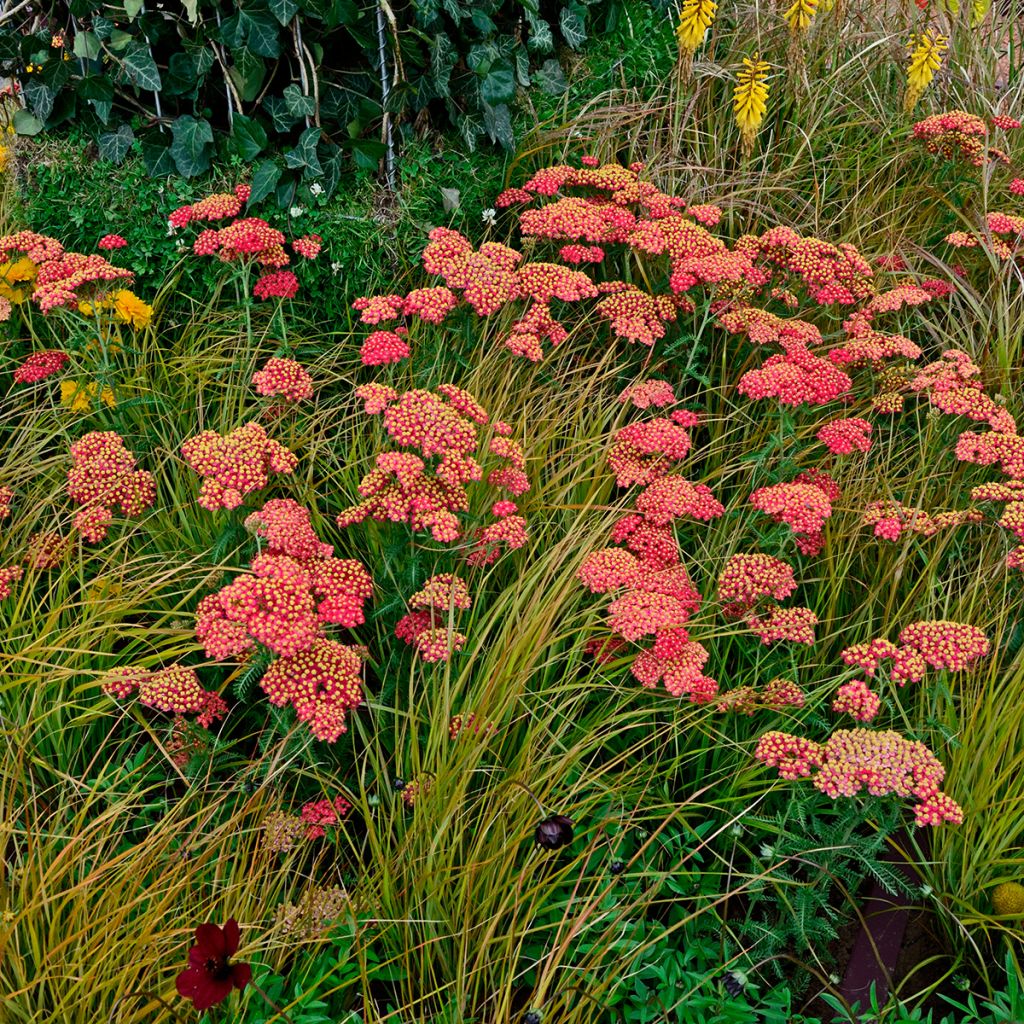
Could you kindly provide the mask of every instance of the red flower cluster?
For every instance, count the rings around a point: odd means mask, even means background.
[[[784,600],[793,593],[797,586],[792,566],[781,560],[762,553],[739,553],[730,557],[718,578],[718,599],[722,607],[722,613],[728,618],[739,618],[747,615],[766,599],[770,598],[777,602]]]
[[[250,562],[251,575],[238,576],[232,583],[200,601],[196,615],[196,634],[210,657],[220,660],[241,655],[259,643],[283,657],[294,657],[315,647],[327,623],[351,628],[364,622],[363,605],[372,595],[372,579],[358,561],[334,558],[332,546],[321,543],[310,525],[308,511],[290,499],[272,500],[246,520],[247,527],[267,541],[267,549]]]
[[[110,670],[101,681],[101,687],[108,696],[123,700],[136,693],[141,705],[163,712],[181,715],[195,712],[199,726],[207,728],[227,714],[227,705],[217,692],[204,690],[194,669],[179,665],[155,671],[138,666],[131,666]]]
[[[749,500],[755,508],[771,516],[777,522],[786,523],[794,533],[799,550],[806,554],[814,554],[821,548],[823,524],[830,517],[832,510],[831,502],[825,491],[817,484],[792,482],[767,486],[752,493]]]
[[[850,714],[854,719],[863,722],[868,722],[875,718],[881,706],[881,698],[862,680],[856,680],[838,687],[837,695],[831,706],[834,712]]]
[[[44,379],[61,370],[69,360],[67,354],[60,350],[48,349],[33,353],[24,359],[14,372],[13,379],[15,383],[32,383]]]
[[[155,497],[155,484],[151,473],[136,468],[136,458],[125,448],[123,439],[115,432],[90,432],[73,444],[70,450],[73,465],[67,474],[67,493],[72,500],[84,506],[76,515],[75,524],[86,540],[93,543],[104,540],[116,506],[125,516],[136,517],[153,504]]]
[[[854,451],[866,452],[870,449],[872,428],[869,422],[861,418],[854,417],[833,420],[820,427],[815,437],[833,454],[849,454]]]
[[[910,507],[894,501],[882,500],[868,503],[865,507],[862,522],[873,527],[874,537],[895,542],[906,531],[925,537],[933,536],[941,530],[956,527],[965,523],[981,521],[981,513],[975,510],[962,510],[937,513],[933,516],[918,508]]]
[[[298,291],[299,284],[296,275],[292,272],[285,269],[264,274],[255,281],[253,291],[254,297],[261,300],[294,298]]]
[[[183,443],[181,450],[183,458],[203,479],[199,500],[201,506],[211,511],[219,508],[234,509],[240,505],[245,495],[266,487],[271,473],[292,473],[298,464],[297,457],[277,442],[269,438],[259,423],[251,422],[223,436],[209,429]]]
[[[126,269],[114,266],[100,255],[65,252],[60,256],[39,264],[32,298],[44,313],[60,307],[76,309],[81,301],[101,299],[115,284],[119,287],[129,284],[134,278],[134,274]],[[0,249],[4,244],[4,239],[0,239]]]
[[[622,404],[628,402],[637,408],[646,409],[653,405],[659,407],[675,404],[677,400],[672,387],[667,381],[649,379],[629,386],[620,393],[619,400]]]
[[[1009,163],[1009,159],[1005,153],[986,144],[991,129],[984,119],[961,110],[954,110],[931,116],[913,125],[913,137],[922,142],[927,152],[947,160],[964,159],[973,166],[982,167],[987,161]],[[999,117],[991,119],[992,128],[1010,129],[1019,127],[1019,123],[1012,119]]]
[[[452,652],[463,649],[468,637],[454,629],[453,621],[456,610],[467,610],[471,605],[470,594],[464,581],[450,572],[432,577],[409,600],[410,611],[399,620],[395,628],[395,636],[414,647],[424,662],[449,661]]]
[[[681,412],[682,423],[678,422],[676,413],[669,417],[632,423],[616,431],[607,455],[608,464],[615,475],[617,486],[646,485],[668,474],[677,462],[686,456],[693,444],[688,428],[692,414]]]
[[[410,357],[411,351],[406,337],[408,329],[400,327],[395,330],[378,330],[368,335],[362,344],[360,354],[363,365],[368,366],[384,365],[397,362]]]
[[[971,625],[947,620],[927,620],[913,623],[902,630],[896,644],[881,638],[847,647],[840,655],[845,664],[858,666],[869,676],[873,676],[883,661],[891,661],[890,678],[900,686],[923,679],[928,667],[953,671],[963,671],[974,661],[988,654],[990,647],[989,642],[983,631]]]
[[[755,751],[755,758],[778,770],[781,777],[789,780],[811,776],[814,787],[836,800],[840,796],[852,797],[864,792],[874,796],[892,795],[915,800],[915,820],[918,825],[937,825],[945,821],[958,825],[963,819],[962,809],[938,788],[946,775],[941,764],[923,743],[908,740],[896,732],[858,729],[837,730],[823,745],[781,732],[769,732],[762,736]]]
[[[236,186],[232,193],[217,193],[206,197],[194,204],[187,204],[176,209],[170,214],[169,223],[172,228],[179,229],[193,222],[210,222],[235,217],[241,212],[251,193],[250,186],[242,184]]]
[[[126,247],[128,244],[127,240],[118,234],[107,234],[100,238],[97,244],[99,249],[110,250]]]
[[[306,826],[306,838],[312,840],[326,836],[328,828],[336,825],[352,810],[352,805],[345,797],[338,795],[332,799],[324,798],[304,804],[300,811],[300,817]]]
[[[3,600],[10,596],[12,589],[12,584],[19,581],[22,578],[24,571],[20,565],[12,565],[4,568],[0,568],[0,600]]]
[[[407,522],[414,531],[429,531],[438,543],[453,543],[464,534],[459,515],[470,511],[468,484],[484,479],[481,427],[490,425],[494,433],[485,451],[501,461],[487,476],[487,484],[516,497],[530,488],[525,473],[525,457],[520,445],[507,436],[508,425],[491,421],[489,414],[465,391],[452,385],[442,385],[434,391],[415,390],[400,394],[382,385],[366,385],[355,392],[364,400],[368,414],[382,415],[385,432],[403,450],[380,452],[375,467],[358,485],[362,501],[340,513],[336,520],[342,528],[369,518],[384,522]],[[493,513],[498,521],[478,531],[472,560],[487,562],[497,558],[503,545],[513,549],[525,545],[525,520],[504,505]]]
[[[279,706],[291,705],[295,710],[299,721],[307,723],[313,736],[322,741],[333,743],[346,731],[346,714],[362,702],[361,670],[362,658],[360,649],[318,636],[308,648],[277,658],[262,677],[260,685],[272,704]]]
[[[253,375],[253,381],[257,394],[265,396],[280,396],[292,402],[298,402],[311,398],[313,393],[313,382],[309,373],[300,363],[291,359],[274,357],[267,360],[262,369]]]

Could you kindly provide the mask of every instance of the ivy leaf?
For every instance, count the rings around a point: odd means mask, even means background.
[[[512,68],[507,65],[496,65],[491,67],[481,83],[480,92],[481,98],[485,104],[494,107],[504,104],[513,99],[515,94],[515,78]]]
[[[101,43],[96,34],[90,31],[82,31],[75,35],[73,43],[73,54],[80,59],[95,60],[99,58],[101,51]]]
[[[274,191],[282,175],[282,170],[273,160],[264,160],[257,167],[253,177],[247,208],[250,208],[264,199]]]
[[[303,169],[305,175],[316,177],[322,175],[323,171],[319,161],[316,149],[321,133],[319,128],[312,127],[305,130],[300,137],[296,146],[291,150],[285,152],[284,156],[286,166],[293,169]]]
[[[452,71],[458,61],[458,56],[450,39],[445,33],[438,33],[434,38],[431,44],[430,50],[431,72],[438,95],[442,98],[450,97],[450,80]]]
[[[147,45],[142,43],[135,43],[126,53],[123,59],[123,66],[128,76],[139,88],[155,92],[159,92],[161,88],[161,78],[159,70]]]
[[[233,120],[233,128],[231,140],[235,152],[246,162],[251,162],[267,147],[268,139],[265,129],[255,119],[236,113]]]
[[[284,97],[272,96],[264,99],[264,108],[271,118],[275,132],[284,134],[292,129],[298,120],[290,111]]]
[[[40,133],[43,128],[43,123],[27,110],[22,108],[15,111],[13,116],[12,123],[16,133],[23,136],[32,136]]]
[[[97,141],[100,158],[116,165],[122,163],[128,153],[135,138],[132,128],[126,124],[121,124],[116,131],[104,133],[99,136]]]
[[[155,131],[146,135],[141,141],[143,161],[148,174],[153,177],[165,177],[175,172],[175,164],[170,151],[171,142],[166,133],[159,131]]]
[[[292,19],[299,10],[299,4],[294,0],[268,0],[268,6],[271,13],[275,16],[282,27],[286,26]]]
[[[585,10],[578,4],[570,4],[562,8],[559,21],[561,31],[566,44],[573,49],[577,49],[588,39],[585,24]]]
[[[40,121],[45,122],[53,110],[55,95],[52,89],[39,79],[30,79],[25,85],[23,93],[30,109]]]
[[[298,85],[292,83],[284,89],[283,96],[288,110],[294,117],[298,118],[310,116],[314,113],[315,105],[314,97],[303,94]]]
[[[527,48],[533,52],[543,54],[552,52],[554,48],[554,37],[550,24],[541,17],[528,12],[526,16],[530,31],[527,40]]]
[[[124,0],[124,9],[129,22],[134,21],[141,11],[144,5],[143,0]]]
[[[209,169],[211,152],[213,148],[213,133],[209,122],[204,119],[197,119],[189,115],[183,115],[175,120],[172,126],[172,141],[170,152],[179,173],[186,178],[192,177]]]
[[[509,108],[504,104],[492,107],[484,103],[482,108],[484,123],[488,134],[492,141],[500,144],[507,149],[512,149],[514,145],[514,135]]]
[[[569,87],[559,62],[553,58],[549,58],[534,74],[534,80],[545,94],[555,96],[563,94]]]
[[[274,58],[280,56],[279,27],[274,17],[261,11],[249,12],[239,8],[238,15],[238,29],[245,37],[247,45],[252,52],[260,56]]]
[[[264,82],[267,70],[265,61],[256,55],[247,47],[242,47],[232,52],[234,62],[228,73],[231,78],[243,101],[250,102],[256,99]]]
[[[108,123],[114,95],[114,86],[110,79],[97,75],[82,78],[77,85],[77,95],[92,105],[99,119],[104,125]]]

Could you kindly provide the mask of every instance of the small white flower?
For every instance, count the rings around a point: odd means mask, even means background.
[[[305,212],[303,208],[297,205],[290,207],[289,214],[292,218],[296,218],[300,216]]]
[[[331,265],[332,274],[339,275],[344,265],[340,262],[332,262]]]
[[[323,186],[318,182],[313,182],[310,186],[310,191],[313,196],[319,196],[323,194],[324,190]]]
[[[743,828],[741,824],[737,822],[732,825],[730,831],[733,836],[739,836],[743,834]]]
[[[829,976],[829,980],[833,985],[837,985],[840,983],[840,979],[838,975],[832,972]]]
[[[920,887],[920,894],[922,898],[926,898],[933,894],[933,889],[930,885],[926,884]]]
[[[482,211],[482,219],[485,224],[489,226],[494,226],[496,223],[496,210],[493,208],[489,208]]]
[[[171,237],[175,235],[177,230],[173,223],[168,219],[168,227],[167,236]]]
[[[182,253],[187,252],[189,248],[187,244],[183,241],[179,241],[175,247],[177,252]]]
[[[762,844],[760,848],[759,853],[762,859],[770,859],[774,857],[775,852],[773,846],[766,844]]]

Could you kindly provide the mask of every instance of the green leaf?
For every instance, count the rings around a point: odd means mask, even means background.
[[[482,110],[484,122],[487,132],[492,141],[498,143],[508,150],[514,148],[514,135],[509,108],[504,104],[492,107],[482,103]]]
[[[527,46],[530,51],[542,54],[549,53],[554,50],[554,37],[550,24],[544,19],[534,14],[527,12],[526,19],[530,30],[527,40]]]
[[[101,122],[106,125],[109,120],[115,90],[112,82],[109,78],[98,75],[82,78],[78,83],[76,91],[78,96],[91,104]]]
[[[534,74],[534,81],[544,93],[555,96],[560,95],[567,90],[568,84],[558,60],[549,57]]]
[[[246,47],[242,47],[232,52],[234,63],[228,72],[243,101],[250,102],[256,99],[259,94],[266,76],[267,70],[264,60],[254,54]]]
[[[124,50],[130,44],[136,41],[135,36],[119,28],[115,28],[111,33],[109,41],[110,48],[116,51]]]
[[[97,140],[100,158],[116,165],[122,163],[128,153],[135,138],[132,128],[126,124],[121,124],[116,131],[101,134]]]
[[[288,110],[294,117],[299,118],[310,116],[314,113],[315,105],[314,97],[302,93],[298,85],[292,83],[284,89],[283,96]]]
[[[190,25],[195,26],[198,20],[198,4],[199,0],[182,0],[182,5],[186,12]]]
[[[282,170],[273,160],[264,160],[257,167],[252,180],[250,196],[246,208],[250,208],[264,199],[274,191],[282,175]]]
[[[161,78],[159,70],[147,45],[142,43],[137,43],[126,52],[123,61],[123,66],[130,79],[141,89],[157,92],[161,89]]]
[[[290,111],[284,98],[277,96],[270,96],[265,99],[263,105],[266,112],[270,115],[274,130],[279,133],[283,134],[289,131],[294,127],[298,120]]]
[[[306,176],[320,176],[323,172],[316,149],[321,133],[319,128],[312,127],[305,130],[300,137],[296,147],[284,153],[286,167],[294,169],[302,168]]]
[[[129,21],[134,21],[141,11],[144,5],[143,0],[123,0],[126,15]]]
[[[12,123],[16,133],[23,136],[32,136],[41,132],[43,128],[43,123],[28,111],[24,109],[17,109],[13,116]]]
[[[231,136],[231,142],[235,152],[246,162],[251,162],[267,147],[268,139],[265,129],[255,119],[236,113],[233,120],[233,130]]]
[[[204,119],[197,119],[189,115],[184,115],[176,119],[172,126],[172,143],[170,149],[170,154],[179,173],[186,178],[194,176],[209,169],[213,143],[213,133],[209,122]]]
[[[55,95],[48,85],[36,78],[32,78],[24,85],[23,94],[28,106],[40,121],[45,122],[49,117],[53,109]]]
[[[571,4],[562,8],[559,21],[560,28],[566,44],[573,49],[577,49],[588,39],[585,24],[585,11],[579,4]]]
[[[274,17],[266,12],[257,11],[251,12],[240,9],[238,13],[238,22],[239,30],[244,36],[250,50],[260,56],[274,58],[280,56],[281,50],[279,40],[280,27]]]
[[[450,39],[445,33],[438,33],[431,42],[430,51],[431,72],[437,92],[440,97],[445,98],[451,94],[449,85],[452,71],[458,60],[458,56]]]
[[[493,65],[481,82],[480,93],[483,102],[493,107],[506,103],[514,98],[516,86],[514,73],[511,67],[507,65]]]
[[[294,0],[268,0],[268,6],[270,11],[277,19],[281,26],[286,26],[292,19],[299,10],[299,4]]]
[[[153,177],[163,177],[174,173],[175,165],[170,152],[171,139],[167,133],[159,130],[155,130],[146,134],[140,141],[143,160],[148,174]]]
[[[73,55],[81,59],[94,60],[99,58],[101,51],[100,39],[92,31],[83,31],[76,34],[73,41]]]

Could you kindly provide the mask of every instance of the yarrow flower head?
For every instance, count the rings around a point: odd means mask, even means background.
[[[313,381],[307,370],[295,360],[275,357],[267,360],[262,369],[253,375],[253,381],[257,394],[265,396],[280,396],[292,402],[298,402],[311,398],[313,393]]]
[[[866,452],[870,449],[872,426],[868,421],[855,417],[833,420],[819,428],[816,435],[817,439],[834,454],[849,454],[854,451]]]
[[[181,448],[183,458],[203,479],[199,500],[201,506],[209,510],[237,508],[247,494],[266,487],[271,473],[292,474],[298,463],[297,457],[277,442],[271,439],[259,424],[251,422],[223,436],[209,429],[186,441]]]
[[[115,506],[119,507],[124,515],[135,518],[154,503],[155,485],[152,475],[147,471],[137,469],[135,456],[126,449],[122,438],[114,432],[90,432],[71,446],[72,467],[67,474],[67,493],[70,498],[84,507],[76,514],[75,524],[86,540],[94,543],[105,539]]]
[[[14,371],[13,378],[15,383],[33,383],[59,372],[69,361],[68,355],[60,350],[47,349],[33,353],[24,360]]]
[[[128,241],[118,234],[107,234],[100,238],[97,244],[99,249],[109,250],[127,247]]]

